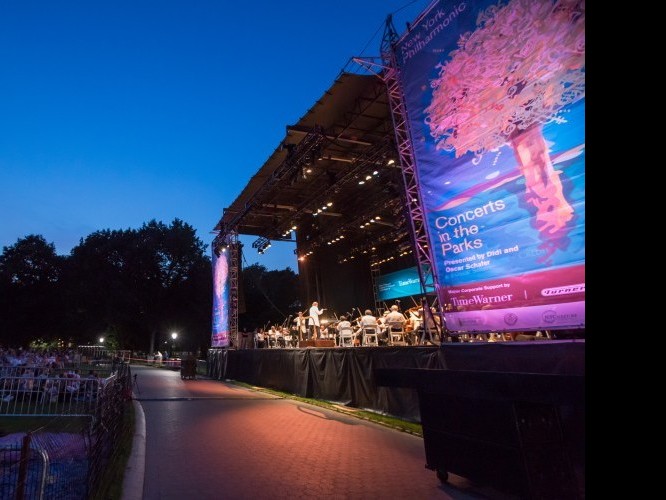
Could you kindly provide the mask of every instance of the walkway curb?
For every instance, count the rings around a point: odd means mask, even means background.
[[[133,405],[135,416],[135,430],[132,445],[132,450],[126,466],[122,488],[121,500],[141,500],[143,497],[143,491],[145,471],[146,441],[146,424],[144,411],[140,403],[134,398]]]

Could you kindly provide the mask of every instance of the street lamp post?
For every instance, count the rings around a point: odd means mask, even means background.
[[[102,336],[100,336],[98,340],[99,340],[100,347],[98,355],[101,357],[104,357],[105,350],[104,348],[104,344],[105,338]]]
[[[178,336],[179,335],[175,332],[173,332],[171,333],[172,343],[171,347],[172,355],[174,355],[175,349],[176,340]]]

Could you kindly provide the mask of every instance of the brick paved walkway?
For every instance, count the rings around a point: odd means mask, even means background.
[[[133,366],[137,379],[135,394],[144,409],[146,421],[146,460],[143,498],[147,500],[186,499],[372,498],[393,499],[459,499],[504,498],[497,495],[485,496],[461,478],[453,476],[450,484],[441,485],[434,472],[425,469],[425,457],[422,439],[414,436],[318,407],[283,399],[213,380],[181,380],[178,372]]]

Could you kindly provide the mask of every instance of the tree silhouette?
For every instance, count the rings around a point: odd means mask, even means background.
[[[541,129],[545,123],[564,121],[563,108],[585,96],[585,0],[511,0],[506,6],[501,2],[482,11],[477,18],[477,29],[461,36],[458,45],[444,64],[440,65],[438,77],[432,82],[433,91],[431,104],[426,108],[426,120],[437,148],[454,153],[457,158],[469,152],[480,155],[507,143],[512,145],[521,171],[526,180],[527,202],[536,208],[536,226],[545,240],[555,238],[573,216],[573,209],[564,196],[558,172],[554,170]]]
[[[0,259],[0,335],[0,344],[22,345],[31,340],[37,339],[50,340],[58,337],[63,333],[62,310],[63,305],[61,280],[65,259],[56,254],[54,245],[49,243],[40,235],[29,235],[24,238],[17,240],[16,244],[4,247]]]
[[[154,220],[144,224],[140,229],[98,231],[90,235],[72,250],[70,290],[77,299],[71,302],[78,304],[75,318],[83,337],[96,339],[100,332],[111,332],[120,347],[153,351],[174,331],[179,331],[179,348],[187,350],[205,349],[210,336],[210,319],[212,284],[210,278],[210,262],[205,253],[206,245],[197,237],[193,227],[176,218],[169,226]]]
[[[205,352],[210,345],[212,292],[210,261],[205,254],[206,246],[197,236],[194,228],[176,218],[169,226],[153,220],[136,229],[96,231],[80,241],[68,257],[56,255],[54,246],[38,235],[30,235],[3,249],[0,260],[0,345],[25,346],[32,342],[60,340],[67,344],[89,344],[104,336],[108,345],[114,344],[123,349],[149,350],[154,342],[165,339],[172,331],[179,331],[179,349]]]
[[[99,230],[83,238],[68,256],[56,256],[54,245],[38,235],[31,235],[4,249],[0,257],[0,345],[25,346],[37,340],[62,340],[66,343],[81,344],[95,343],[101,335],[118,348],[146,351],[162,348],[166,339],[171,344],[170,333],[178,331],[178,350],[205,352],[210,347],[212,299],[212,272],[210,259],[206,254],[206,246],[197,236],[193,227],[177,218],[169,225],[153,220],[142,225],[139,229]],[[268,271],[263,266],[253,265],[243,271],[244,288],[248,291],[248,313],[240,316],[247,328],[283,321],[285,316],[293,312],[293,305],[298,299],[298,277],[291,269]]]
[[[265,266],[254,264],[243,269],[241,276],[246,312],[239,315],[239,327],[250,330],[257,327],[262,327],[268,324],[281,324],[289,314],[296,314],[292,304],[298,301],[298,277],[291,268],[268,271]]]

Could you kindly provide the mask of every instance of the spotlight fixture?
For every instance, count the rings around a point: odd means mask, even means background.
[[[257,249],[257,250],[259,254],[263,254],[264,253],[266,249],[270,248],[271,244],[269,239],[265,237],[260,237],[252,243],[252,247]]]

